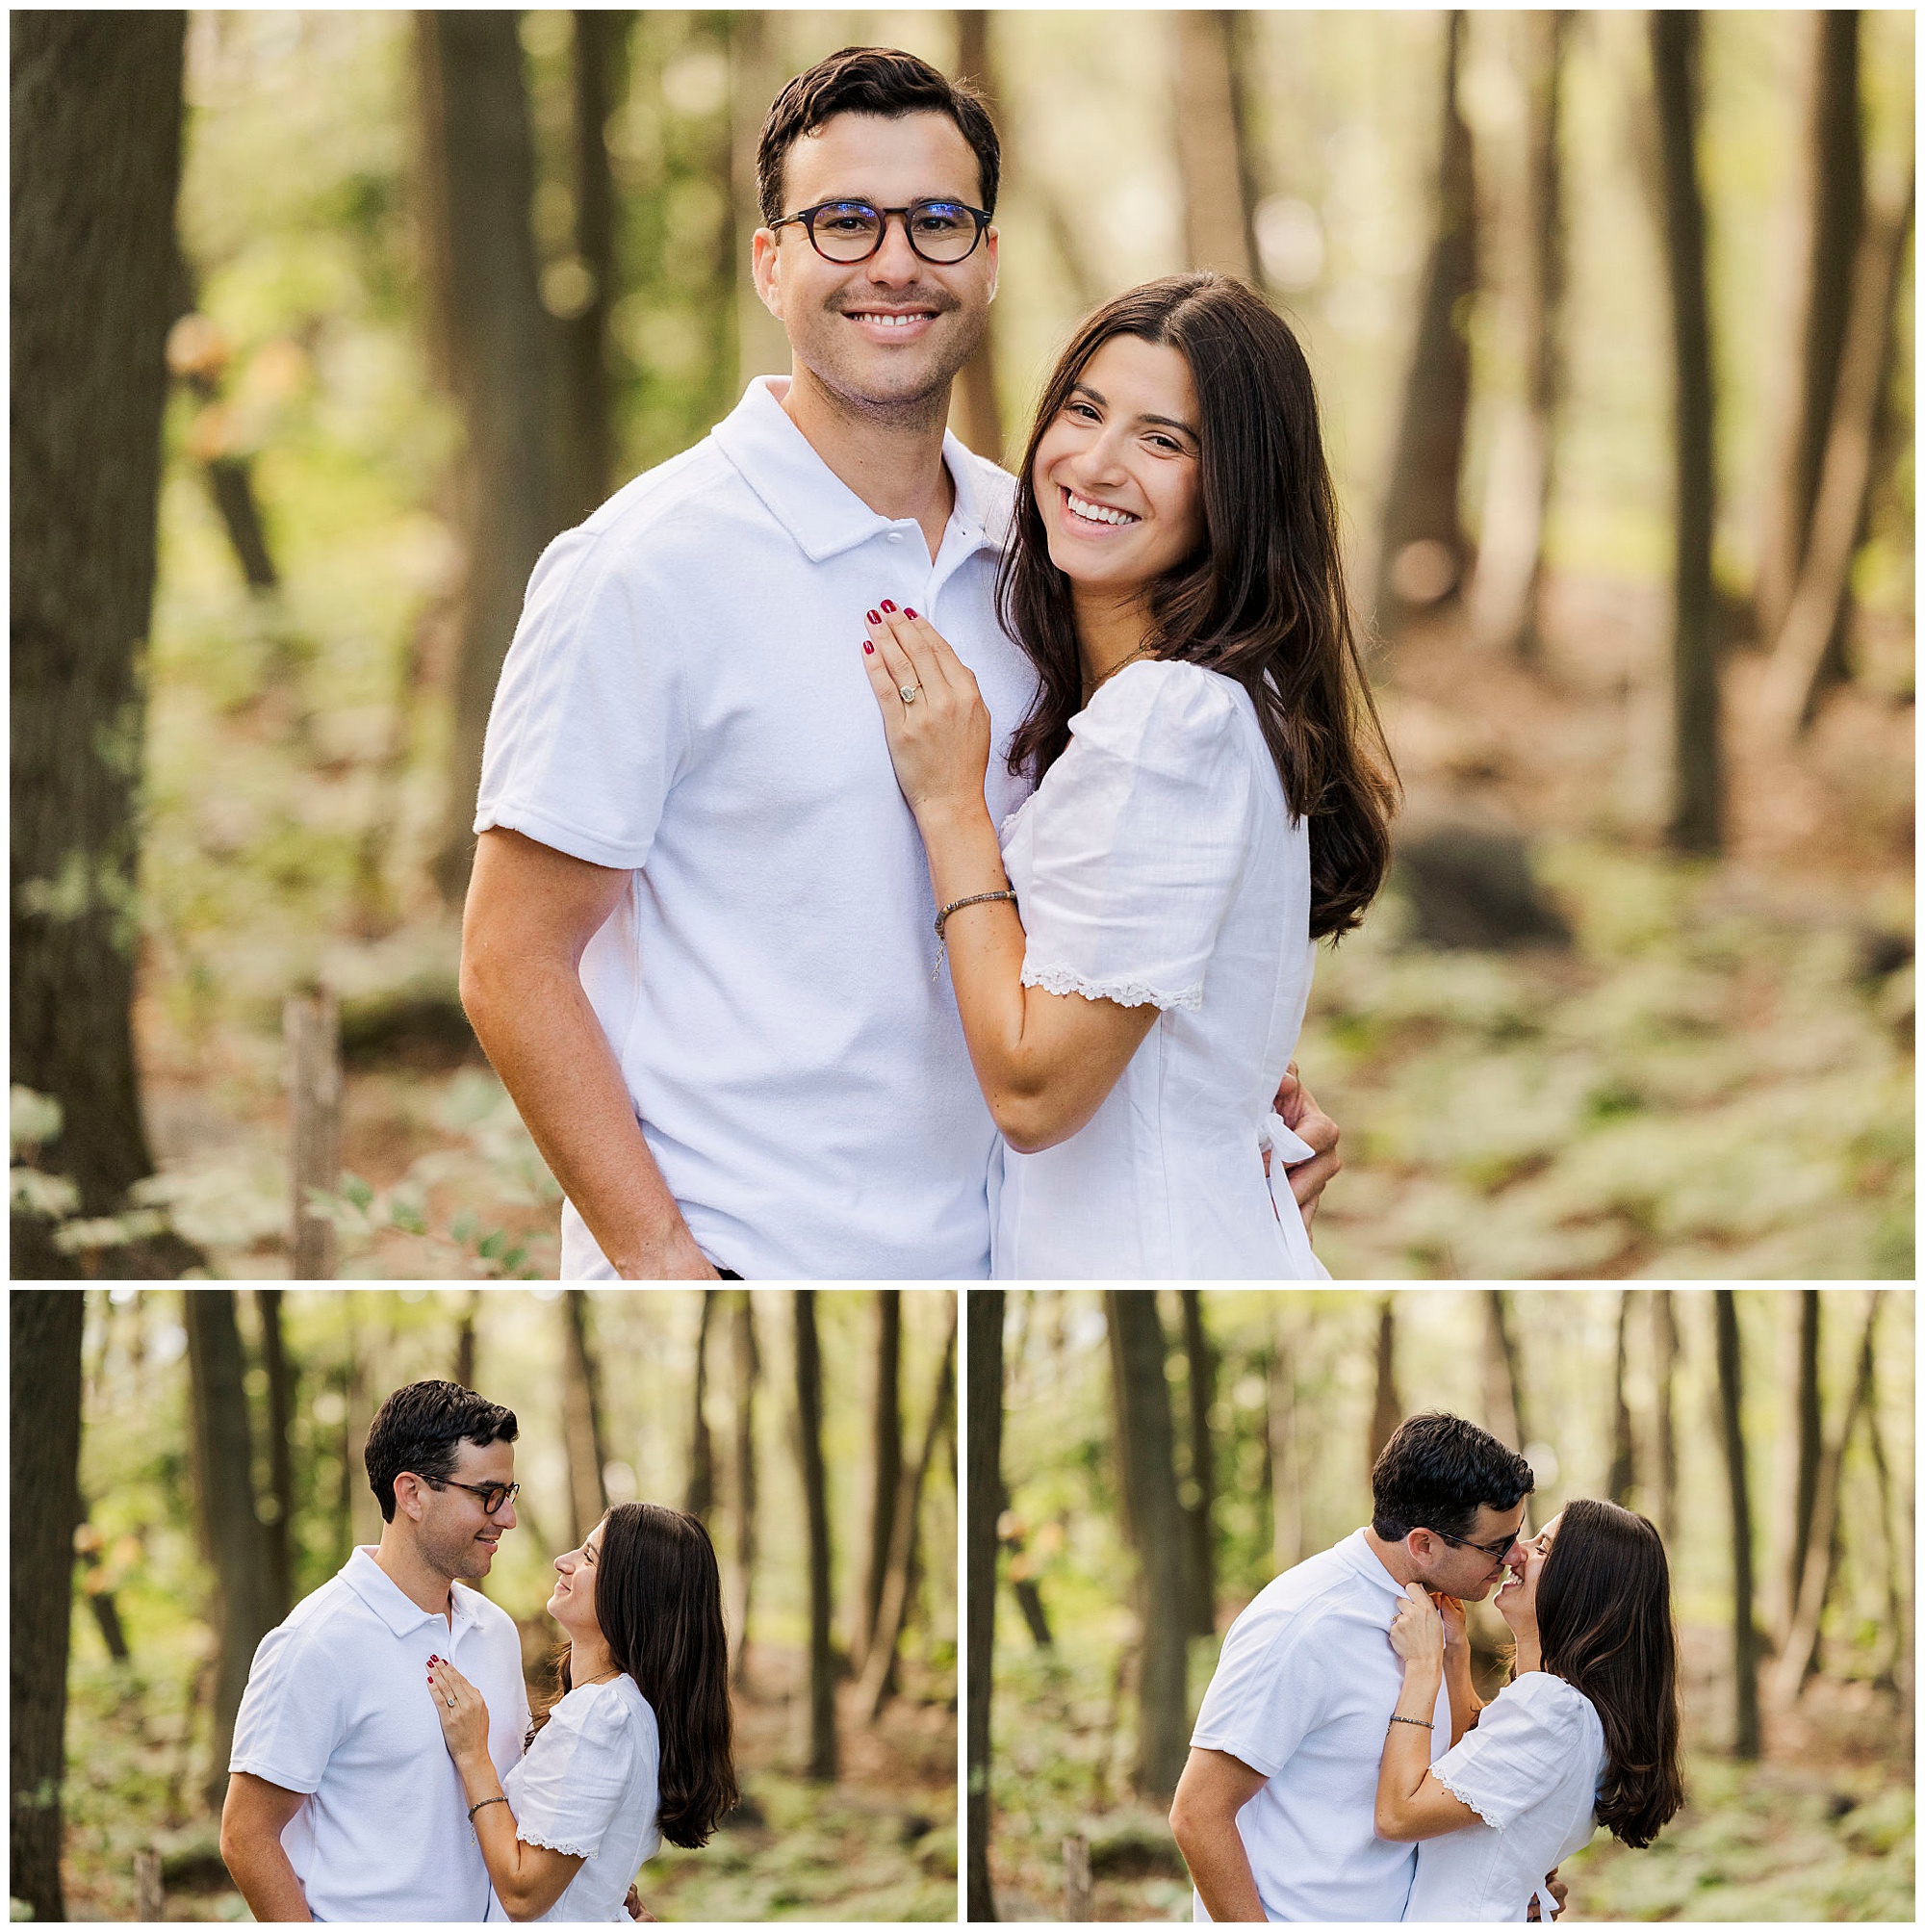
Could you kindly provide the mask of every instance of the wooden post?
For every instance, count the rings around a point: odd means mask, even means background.
[[[136,1903],[134,1917],[138,1922],[160,1922],[164,1918],[164,1895],[161,1856],[156,1849],[146,1848],[135,1852],[134,1867]]]
[[[1090,1922],[1092,1918],[1091,1896],[1092,1893],[1089,1842],[1082,1833],[1066,1836],[1063,1842],[1064,1890],[1064,1919],[1068,1922]]]
[[[284,1004],[284,1029],[291,1097],[291,1189],[290,1278],[298,1280],[332,1279],[335,1266],[335,1231],[332,1220],[310,1205],[310,1189],[334,1194],[339,1184],[343,1079],[340,1055],[339,1009],[334,993],[325,988],[290,996]]]

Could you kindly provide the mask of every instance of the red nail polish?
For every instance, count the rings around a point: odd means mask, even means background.
[[[910,619],[914,620],[917,614],[912,607],[905,609],[904,614]]]
[[[871,609],[866,614],[866,621],[872,625],[878,625],[882,622],[878,611]]]
[[[882,609],[886,612],[894,612],[897,608],[891,600],[884,600],[881,605]]]
[[[874,647],[869,641],[864,640],[862,646],[865,655],[874,655]]]

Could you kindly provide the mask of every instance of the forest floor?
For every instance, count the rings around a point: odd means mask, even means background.
[[[1571,1893],[1563,1923],[1614,1920],[1912,1920],[1914,1916],[1914,1795],[1911,1724],[1894,1723],[1891,1694],[1862,1683],[1815,1679],[1795,1713],[1766,1719],[1766,1755],[1756,1765],[1739,1764],[1722,1747],[1731,1731],[1732,1681],[1721,1663],[1730,1635],[1688,1627],[1682,1632],[1687,1806],[1648,1851],[1634,1854],[1604,1834],[1562,1867]],[[1127,1794],[1130,1716],[1116,1707],[1115,1630],[1059,1614],[1055,1650],[1034,1648],[1006,1608],[999,1639],[992,1738],[991,1877],[1000,1919],[1044,1921],[1063,1919],[1063,1839],[1080,1832],[1090,1842],[1095,1921],[1189,1920],[1193,1892],[1163,1811]],[[1214,1667],[1215,1643],[1192,1645],[1192,1708]]]
[[[642,1897],[660,1920],[954,1920],[957,1897],[956,1717],[952,1701],[926,1702],[913,1675],[876,1727],[862,1725],[851,1709],[853,1686],[843,1686],[840,1779],[826,1790],[798,1776],[796,1737],[805,1658],[799,1651],[759,1643],[752,1654],[751,1690],[735,1700],[737,1767],[744,1803],[700,1852],[664,1845],[640,1873]],[[69,1685],[64,1883],[71,1920],[128,1920],[135,1915],[134,1855],[149,1845],[162,1853],[167,1920],[248,1920],[250,1916],[218,1859],[217,1822],[191,1784],[190,1771],[205,1764],[205,1716],[195,1732],[193,1687],[205,1633],[197,1623],[139,1632],[134,1662],[114,1665],[87,1614],[79,1612]]]

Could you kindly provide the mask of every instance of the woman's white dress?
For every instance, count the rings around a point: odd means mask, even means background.
[[[1603,1728],[1594,1706],[1582,1692],[1553,1674],[1533,1670],[1519,1677],[1481,1712],[1476,1727],[1430,1766],[1441,1784],[1478,1815],[1478,1822],[1420,1842],[1417,1869],[1404,1919],[1426,1921],[1513,1921],[1526,1919],[1529,1902],[1550,1870],[1588,1842],[1593,1834],[1596,1790],[1607,1765]]]
[[[623,1902],[638,1868],[657,1848],[659,1745],[655,1715],[632,1678],[625,1673],[608,1682],[576,1687],[560,1700],[524,1756],[509,1771],[502,1786],[523,1842],[583,1856],[585,1862],[544,1919],[571,1922],[628,1921]]]
[[[1144,659],[1116,673],[1070,722],[1072,741],[1001,832],[1005,864],[1027,935],[1023,984],[1160,1009],[1161,1016],[1092,1119],[1066,1142],[1034,1154],[1002,1147],[999,1174],[992,1172],[992,1275],[997,1278],[1328,1278],[1309,1247],[1283,1168],[1312,1151],[1272,1114],[1273,1095],[1296,1043],[1312,976],[1308,824],[1291,819],[1278,775],[1247,693],[1232,680],[1195,665]],[[1267,1182],[1262,1156],[1267,1145],[1278,1155]]]

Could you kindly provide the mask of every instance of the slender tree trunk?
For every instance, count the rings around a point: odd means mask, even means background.
[[[1780,1655],[1784,1654],[1797,1611],[1810,1550],[1822,1448],[1822,1424],[1820,1383],[1821,1307],[1818,1290],[1800,1291],[1796,1392],[1797,1432],[1795,1442],[1796,1464],[1783,1616],[1778,1626]]]
[[[998,1550],[1009,1552],[1009,1572],[1013,1592],[1032,1639],[1039,1648],[1053,1649],[1054,1640],[1039,1587],[1027,1568],[1026,1536],[1020,1525],[1011,1529],[1012,1509],[1006,1485],[1000,1492],[1000,1510],[998,1526]]]
[[[1386,1293],[1379,1301],[1375,1360],[1375,1390],[1370,1432],[1368,1467],[1372,1470],[1403,1418],[1403,1405],[1396,1378],[1396,1333],[1394,1298]]]
[[[267,1379],[267,1412],[270,1493],[273,1509],[264,1527],[269,1561],[271,1620],[276,1624],[290,1612],[295,1603],[294,1546],[294,1481],[290,1432],[295,1413],[296,1372],[285,1351],[282,1325],[282,1293],[280,1289],[256,1288],[253,1292],[260,1322],[262,1361]]]
[[[808,1528],[809,1601],[808,1746],[806,1775],[815,1782],[834,1782],[838,1771],[834,1698],[834,1665],[831,1633],[832,1556],[822,1443],[822,1372],[812,1290],[793,1290],[798,1447]]]
[[[1656,1425],[1658,1475],[1658,1527],[1663,1539],[1669,1545],[1677,1533],[1679,1470],[1675,1430],[1674,1389],[1680,1348],[1674,1290],[1653,1290],[1656,1325]]]
[[[1732,1521],[1733,1666],[1735,1686],[1734,1755],[1741,1759],[1757,1760],[1761,1748],[1758,1695],[1758,1646],[1755,1616],[1753,1536],[1742,1417],[1741,1352],[1733,1291],[1723,1289],[1714,1291],[1718,1383],[1720,1412]]]
[[[871,1480],[868,1554],[853,1655],[859,1672],[863,1668],[876,1632],[890,1563],[897,1502],[904,1476],[900,1387],[901,1339],[901,1290],[880,1290],[876,1291],[877,1343],[873,1387]]]
[[[1271,1568],[1278,1574],[1302,1560],[1304,1547],[1301,1476],[1296,1387],[1296,1332],[1283,1297],[1278,1296],[1273,1309],[1272,1345],[1268,1380],[1267,1417],[1271,1505]]]
[[[1191,1554],[1192,1635],[1206,1636],[1214,1634],[1216,1615],[1214,1524],[1214,1461],[1209,1417],[1214,1399],[1215,1366],[1203,1320],[1199,1290],[1179,1290],[1185,1353],[1188,1370],[1190,1479],[1197,1493],[1194,1502],[1184,1505]]]
[[[1610,1500],[1625,1507],[1631,1507],[1632,1492],[1636,1486],[1635,1447],[1631,1417],[1626,1391],[1628,1357],[1628,1330],[1631,1290],[1619,1290],[1617,1316],[1612,1417],[1612,1458],[1607,1487]]]
[[[139,932],[136,871],[145,707],[142,666],[151,610],[181,126],[184,13],[17,12],[11,21],[12,172],[11,689],[11,1080],[59,1102],[62,1125],[40,1151],[40,1165],[74,1181],[84,1216],[113,1216],[153,1166],[142,1119],[131,1018]],[[72,1277],[81,1269],[53,1244],[45,1218],[12,1217],[14,1277]],[[172,1275],[198,1257],[172,1236],[112,1251],[112,1274]]]
[[[779,48],[771,45],[771,25],[783,16],[743,8],[728,14],[728,53],[732,108],[731,196],[734,226],[740,244],[733,249],[736,267],[734,310],[738,358],[735,389],[738,394],[757,374],[787,374],[792,364],[785,333],[756,294],[750,270],[749,239],[761,222],[756,176],[756,158],[760,129],[768,108],[789,76]]]
[[[251,1476],[252,1459],[244,1356],[232,1289],[188,1289],[183,1294],[191,1370],[194,1462],[204,1545],[216,1574],[217,1599],[212,1619],[218,1631],[218,1662],[215,1687],[213,1742],[205,1793],[210,1808],[218,1812],[226,1788],[235,1718],[258,1642],[275,1625],[266,1536],[257,1513]]]
[[[562,327],[562,359],[568,395],[570,455],[561,480],[563,520],[578,523],[599,506],[613,487],[614,453],[611,387],[608,374],[609,321],[616,295],[617,269],[615,193],[604,127],[621,91],[624,46],[633,15],[627,10],[578,10],[573,13],[573,83],[577,254],[591,282],[587,304]]]
[[[604,1478],[606,1460],[600,1411],[598,1368],[591,1335],[585,1290],[572,1289],[563,1292],[564,1343],[563,1355],[563,1417],[569,1477],[571,1536],[578,1548],[609,1507]]]
[[[1118,1462],[1129,1534],[1139,1562],[1137,1604],[1143,1643],[1137,1751],[1132,1782],[1142,1798],[1168,1802],[1184,1766],[1188,1750],[1187,1636],[1192,1619],[1184,1518],[1175,1484],[1172,1423],[1167,1376],[1167,1345],[1153,1290],[1110,1290],[1106,1294]]]
[[[1486,1335],[1485,1363],[1486,1404],[1493,1429],[1521,1452],[1530,1439],[1526,1408],[1525,1382],[1517,1340],[1512,1327],[1508,1296],[1502,1289],[1485,1290]]]
[[[1191,270],[1210,269],[1256,284],[1256,254],[1252,231],[1253,195],[1236,75],[1235,14],[1219,10],[1183,9],[1168,14],[1174,38],[1175,139],[1183,199],[1186,261]]]
[[[956,389],[955,426],[964,446],[999,463],[1006,459],[1006,432],[998,395],[995,312],[991,309],[979,346],[960,374]],[[998,123],[1008,125],[996,78],[990,33],[991,14],[988,10],[974,9],[955,12],[958,47],[957,77],[974,82],[987,97]]]
[[[707,1356],[711,1319],[721,1290],[706,1289],[702,1293],[696,1347],[688,1478],[684,1508],[706,1523],[714,1505],[714,1466],[713,1444],[706,1414],[707,1388]]]
[[[1458,81],[1467,17],[1459,9],[1449,13],[1444,53],[1436,225],[1422,283],[1418,322],[1380,523],[1376,597],[1378,622],[1387,635],[1398,630],[1412,612],[1449,597],[1457,589],[1467,557],[1457,501],[1470,392],[1468,310],[1477,286],[1476,215],[1471,132],[1459,109]]]
[[[916,1563],[921,1499],[937,1442],[950,1414],[956,1335],[956,1310],[952,1300],[951,1314],[921,1444],[914,1465],[902,1471],[892,1513],[892,1542],[886,1560],[884,1589],[859,1693],[859,1706],[873,1724],[895,1689],[896,1660],[913,1592]]]
[[[1893,1485],[1880,1420],[1879,1397],[1875,1379],[1868,1391],[1865,1404],[1868,1445],[1872,1456],[1879,1497],[1881,1536],[1884,1543],[1887,1630],[1887,1652],[1878,1682],[1899,1692],[1902,1707],[1908,1688],[1905,1671],[1911,1653],[1907,1642],[1909,1618],[1902,1542],[1893,1507]]]
[[[129,1662],[131,1657],[114,1591],[107,1586],[103,1570],[103,1535],[91,1523],[83,1521],[75,1532],[74,1548],[82,1566],[82,1590],[110,1657],[116,1662]],[[84,1409],[93,1407],[90,1397],[83,1397]],[[84,1513],[87,1502],[83,1496],[81,1506]]]
[[[36,1919],[58,1921],[66,1919],[61,1873],[64,1739],[71,1615],[74,1531],[82,1513],[78,1481],[85,1296],[80,1290],[14,1289],[10,1296],[10,1893],[31,1905]],[[15,64],[20,58],[19,21],[14,20]]]
[[[755,1422],[755,1399],[759,1371],[751,1292],[745,1288],[734,1291],[732,1325],[735,1410],[734,1458],[735,1555],[733,1623],[735,1645],[732,1680],[738,1687],[746,1687],[753,1582],[757,1552],[757,1455]]]
[[[1714,395],[1709,328],[1705,221],[1697,155],[1701,15],[1691,11],[1659,11],[1649,18],[1662,167],[1665,257],[1672,321],[1675,462],[1675,543],[1672,675],[1673,725],[1673,796],[1667,837],[1676,850],[1690,854],[1715,854],[1723,844],[1723,781],[1711,563],[1715,497],[1713,436]]]
[[[1000,1446],[1003,1407],[1003,1333],[1005,1290],[970,1289],[966,1294],[967,1480],[965,1484],[966,1681],[965,1745],[966,1778],[966,1920],[992,1923],[997,1918],[988,1867],[991,1679],[997,1563],[997,1527],[1001,1495]]]
[[[459,905],[468,881],[483,735],[497,683],[534,562],[563,523],[553,421],[555,329],[541,301],[529,217],[535,172],[517,12],[439,11],[418,14],[418,71],[430,284],[436,293],[443,371],[465,425],[466,449],[455,476],[467,570],[454,680],[445,813],[433,873],[445,904]]]
[[[478,1289],[471,1289],[458,1323],[454,1379],[460,1387],[474,1389],[476,1365],[476,1328],[482,1291]]]

